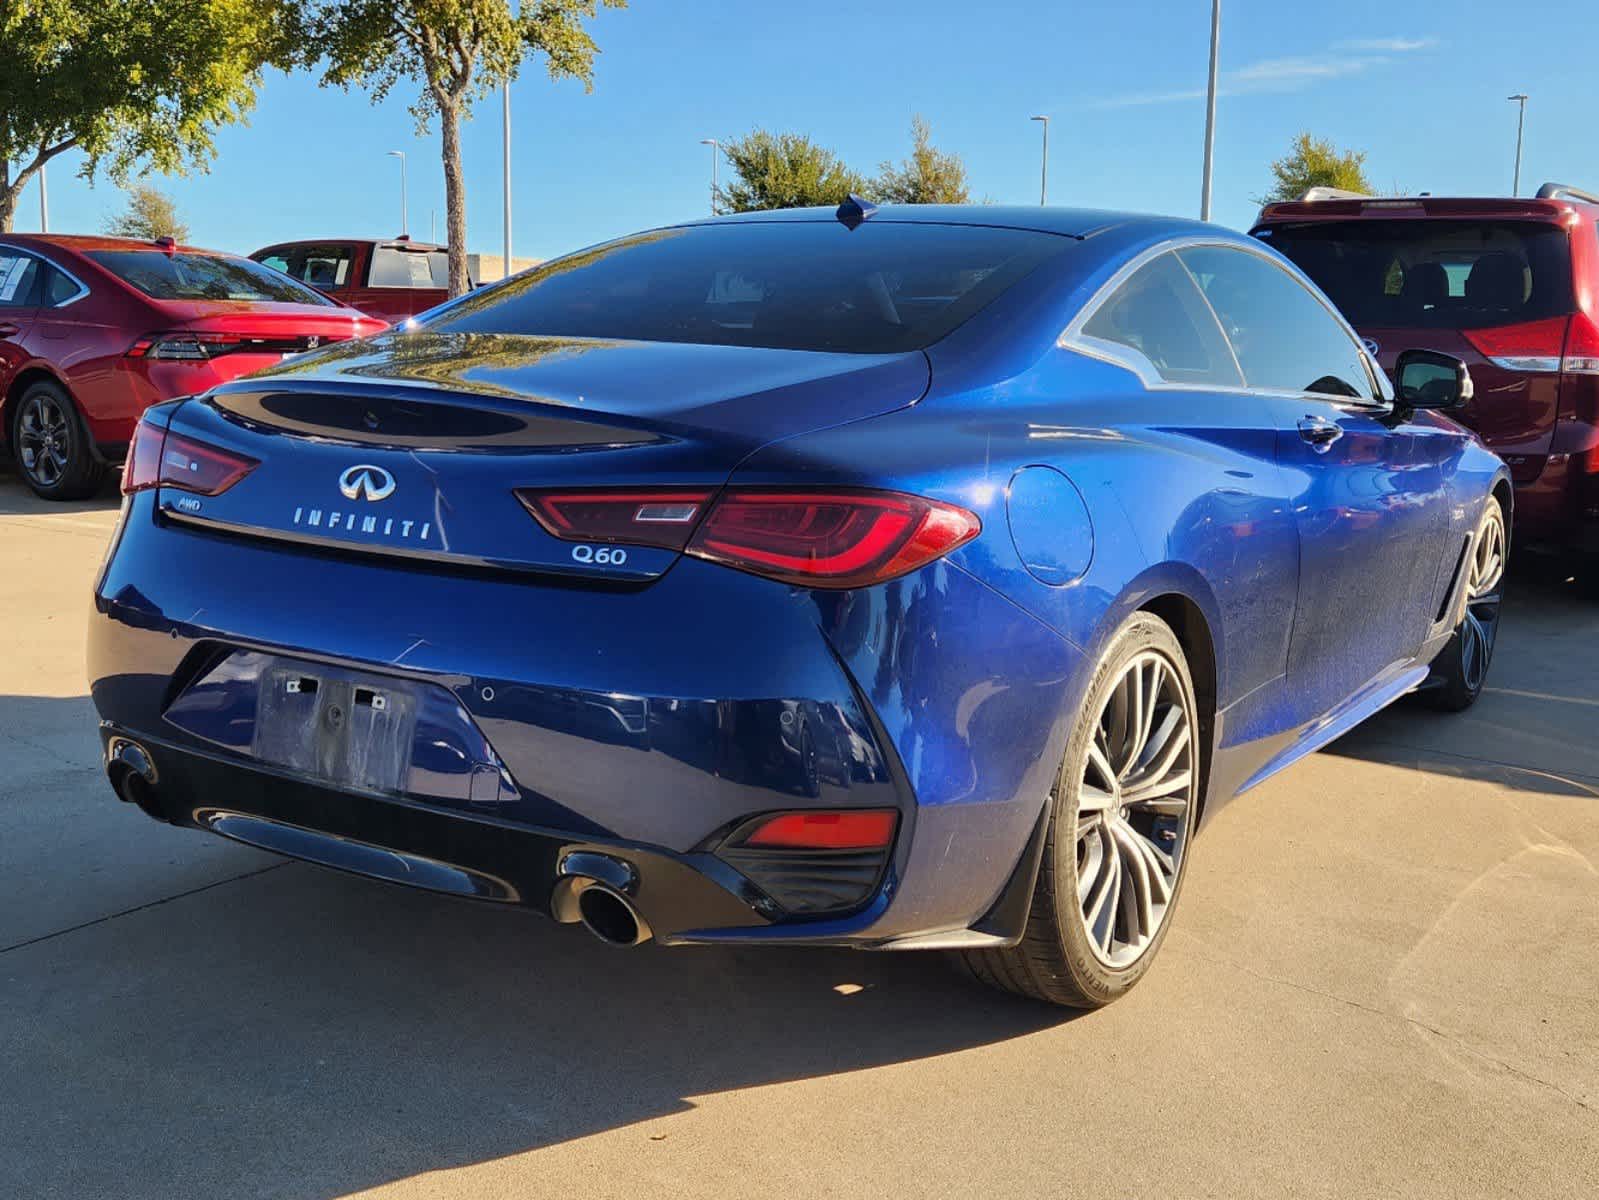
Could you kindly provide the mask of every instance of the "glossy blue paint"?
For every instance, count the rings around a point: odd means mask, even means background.
[[[229,778],[270,817],[512,881],[520,901],[540,906],[563,846],[603,846],[643,872],[662,941],[813,941],[878,947],[980,924],[1017,869],[1049,796],[1084,691],[1106,642],[1133,610],[1178,605],[1211,736],[1207,811],[1414,686],[1450,631],[1438,618],[1456,560],[1504,466],[1451,421],[1256,391],[1149,387],[1133,371],[1062,344],[1061,333],[1126,262],[1177,238],[1255,244],[1209,225],[1088,211],[884,207],[847,236],[915,222],[1012,226],[1060,235],[1064,250],[927,349],[882,355],[438,332],[422,327],[310,356],[157,413],[176,432],[260,461],[224,495],[197,499],[167,487],[131,497],[97,591],[89,641],[92,693],[107,732],[147,744],[170,786],[160,804],[168,820],[225,832],[200,789]],[[957,504],[981,518],[981,534],[945,558],[897,579],[845,592],[793,587],[660,549],[633,547],[622,564],[582,563],[527,515],[512,489],[574,485],[720,487],[734,485],[881,487]],[[839,807],[899,810],[892,865],[863,905],[827,918],[784,918],[710,852],[752,813]],[[409,763],[391,786],[356,780],[341,788],[261,759],[255,724],[262,680],[288,662],[339,681],[390,681],[416,704]],[[340,473],[365,462],[390,473],[396,491],[382,506],[340,498]],[[728,218],[739,225],[835,222],[832,209]],[[1298,432],[1307,415],[1338,423],[1342,435],[1321,453]]]

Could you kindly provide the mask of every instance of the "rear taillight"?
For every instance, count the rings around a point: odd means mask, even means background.
[[[786,582],[815,587],[848,588],[869,585],[906,574],[954,550],[977,535],[982,525],[975,514],[956,506],[902,493],[859,491],[790,491],[734,490],[721,495],[697,529],[685,552],[691,555]]]
[[[849,588],[869,585],[908,573],[964,544],[981,531],[978,516],[954,505],[902,493],[866,490],[736,489],[713,498],[709,490],[674,489],[566,491],[522,490],[515,495],[549,533],[563,540],[656,546],[683,551],[690,555],[785,582],[814,587]]]
[[[520,490],[515,495],[551,535],[564,540],[656,546],[682,551],[711,494],[710,490],[619,490],[552,492]]]
[[[1462,331],[1476,350],[1496,366],[1521,373],[1554,373],[1599,374],[1599,329],[1587,314],[1579,313],[1570,318],[1557,317],[1513,325]]]
[[[166,431],[147,420],[141,420],[137,424],[128,448],[121,481],[121,490],[124,496],[157,486],[162,445]]]
[[[240,348],[245,339],[237,334],[206,332],[178,332],[167,334],[146,336],[135,341],[127,352],[127,357],[174,361],[204,361]]]
[[[224,450],[160,428],[147,421],[139,421],[129,447],[121,485],[123,494],[131,494],[158,486],[171,487],[208,496],[218,495],[230,488],[258,465],[258,460]]]

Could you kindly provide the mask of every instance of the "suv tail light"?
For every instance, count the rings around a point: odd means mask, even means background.
[[[142,419],[136,427],[124,468],[121,490],[126,495],[160,486],[172,487],[208,496],[218,495],[230,488],[258,465],[258,460],[224,450],[160,428]]]
[[[1462,331],[1466,338],[1486,359],[1503,369],[1525,373],[1552,373],[1599,374],[1599,328],[1587,314],[1579,313],[1570,318],[1557,317],[1507,326]]]
[[[981,532],[977,515],[953,505],[903,493],[857,489],[732,489],[711,500],[711,492],[674,489],[556,492],[521,489],[515,495],[550,534],[561,539],[660,546],[752,573],[801,586],[842,589],[866,586],[906,574],[958,548]]]

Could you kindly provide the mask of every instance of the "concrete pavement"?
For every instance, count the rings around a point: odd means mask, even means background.
[[[353,880],[156,824],[114,800],[101,775],[83,676],[83,612],[116,501],[44,507],[0,475],[0,1098],[0,1196],[69,1198],[779,1196],[1594,1196],[1599,1181],[1599,606],[1547,568],[1517,576],[1488,696],[1469,715],[1449,718],[1404,704],[1229,806],[1198,841],[1177,923],[1154,970],[1124,1002],[1077,1019],[986,992],[932,958],[819,951],[614,950],[532,917]]]

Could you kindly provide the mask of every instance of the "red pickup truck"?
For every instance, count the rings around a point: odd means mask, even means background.
[[[369,315],[394,324],[443,302],[447,297],[448,271],[446,246],[414,242],[404,237],[391,240],[336,238],[284,242],[262,248],[249,256]]]

